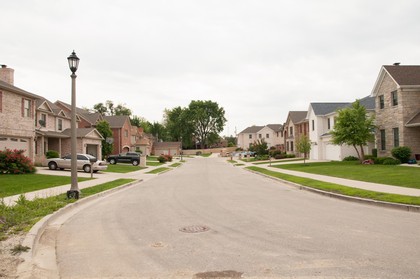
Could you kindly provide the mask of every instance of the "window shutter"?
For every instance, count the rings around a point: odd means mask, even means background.
[[[0,91],[0,114],[2,111],[2,91]]]
[[[21,114],[23,118],[24,116],[24,98],[22,98],[21,107]]]

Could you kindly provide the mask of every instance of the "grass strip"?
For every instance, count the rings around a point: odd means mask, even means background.
[[[120,173],[127,173],[136,171],[141,170],[147,168],[145,167],[135,166],[127,164],[114,164],[116,165],[109,164],[107,170],[103,171],[105,172]]]
[[[420,168],[394,165],[364,165],[357,162],[353,162],[322,162],[302,164],[290,164],[274,165],[273,167],[304,172],[324,175],[349,179],[382,184],[404,187],[420,189]]]
[[[0,198],[11,196],[34,191],[40,190],[68,184],[71,184],[71,177],[69,176],[50,175],[36,174],[22,174],[16,175],[6,174],[2,174],[0,177]],[[90,178],[78,177],[78,182],[86,181],[92,179]]]
[[[165,164],[163,163],[161,163],[157,161],[156,162],[154,161],[147,161],[146,164],[146,166],[160,166]]]
[[[285,160],[272,160],[271,162],[272,164],[281,163],[291,162],[298,161],[303,161],[303,159],[287,159]],[[270,164],[270,161],[265,161],[263,162],[256,162],[251,164],[254,164],[255,165]]]
[[[176,162],[178,163],[174,163],[168,166],[175,168],[176,167],[178,167],[183,164]]]
[[[238,161],[232,160],[227,160],[229,163],[236,164],[237,162]]]
[[[250,170],[262,173],[266,175],[270,176],[295,183],[301,185],[321,190],[328,192],[349,196],[388,202],[404,204],[415,205],[420,205],[420,197],[402,195],[385,193],[372,191],[356,188],[341,185],[297,176],[290,175],[269,170],[262,168],[251,166],[252,167],[245,167]]]
[[[73,199],[67,199],[66,193],[63,194],[46,198],[37,198],[31,201],[27,199],[22,195],[14,206],[6,206],[1,200],[0,205],[0,241],[7,239],[9,235],[22,232],[28,232],[32,226],[45,216],[50,214],[67,205],[76,201]],[[132,179],[118,179],[113,181],[112,181],[81,190],[81,198],[87,197],[100,192],[117,187],[136,180]]]
[[[161,168],[157,168],[151,171],[145,173],[150,174],[155,174],[169,170],[171,169],[167,167],[159,167]]]

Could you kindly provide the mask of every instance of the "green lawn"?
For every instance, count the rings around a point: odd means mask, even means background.
[[[66,194],[61,194],[61,195],[44,198],[38,198],[31,201],[27,200],[23,197],[18,200],[16,205],[9,207],[2,203],[0,203],[0,228],[0,241],[7,239],[9,235],[20,232],[26,232],[37,222],[45,216],[52,213],[70,203],[74,202],[74,199],[67,199]],[[134,179],[119,179],[101,184],[88,188],[82,189],[80,197],[82,198],[134,181]]]
[[[146,168],[147,167],[134,166],[131,164],[114,164],[116,165],[109,164],[107,169],[105,172],[123,173],[127,173],[136,171],[141,170]]]
[[[0,176],[0,198],[34,191],[42,189],[54,187],[72,183],[71,182],[71,176],[56,176],[52,175],[32,174],[11,175],[7,174],[8,175],[4,174]],[[92,179],[88,178],[78,177],[79,182]]]
[[[278,168],[299,171],[310,173],[325,175],[356,180],[376,183],[420,189],[420,168],[390,165],[363,165],[357,162],[324,162],[322,163],[295,164],[279,165],[272,166]]]
[[[158,156],[148,156],[147,159],[147,161],[156,161],[157,163],[158,159]]]
[[[273,159],[271,162],[271,164],[273,164],[281,162],[283,163],[284,162],[302,161],[304,160],[302,159],[283,159],[277,160],[279,159]],[[262,162],[257,162],[251,164],[257,165],[270,164],[270,161],[264,161]]]
[[[148,166],[160,166],[165,164],[166,163],[161,163],[157,161],[147,161],[146,164]]]
[[[290,175],[268,170],[264,168],[262,168],[251,166],[253,167],[245,167],[248,169],[268,175],[277,178],[292,182],[301,185],[329,192],[350,196],[363,198],[381,201],[397,203],[406,204],[416,205],[420,205],[420,197],[409,196],[393,194],[384,193],[349,187],[332,183],[296,176]]]
[[[172,167],[178,167],[183,164],[180,163],[178,162],[176,163],[174,163],[168,166]]]
[[[157,168],[146,173],[149,174],[155,174],[169,170],[171,169],[167,167],[159,167],[161,168]]]

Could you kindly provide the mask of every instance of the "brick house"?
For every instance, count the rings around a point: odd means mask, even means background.
[[[152,153],[153,154],[157,156],[162,155],[169,155],[173,156],[176,155],[180,155],[181,149],[181,142],[154,142],[153,146]]]
[[[242,131],[237,135],[237,146],[245,150],[247,150],[255,141],[260,140],[264,140],[267,144],[268,148],[273,147],[279,150],[284,150],[283,126],[280,124],[270,124],[263,126],[255,126],[248,127]]]
[[[371,96],[375,98],[376,102],[376,123],[377,127],[376,136],[376,143],[378,151],[378,156],[390,156],[393,148],[399,146],[406,146],[411,148],[413,154],[416,154],[417,159],[420,159],[420,66],[406,66],[397,64],[382,66],[372,91]]]
[[[24,154],[33,161],[35,160],[34,151],[35,147],[34,143],[35,137],[35,129],[34,125],[35,115],[35,103],[38,96],[14,86],[14,70],[5,65],[1,65],[0,72],[0,150],[9,149],[20,149],[24,150]]]
[[[129,117],[124,115],[118,116],[104,116],[104,120],[108,122],[113,133],[114,145],[113,149],[112,154],[117,154],[130,151],[134,151],[133,149],[132,136],[131,134],[132,128]]]
[[[306,119],[307,111],[290,111],[289,113],[283,129],[284,131],[284,141],[285,149],[286,153],[290,154],[294,154],[299,157],[301,154],[296,151],[296,141],[299,140],[300,136],[309,134],[309,129],[308,120]]]

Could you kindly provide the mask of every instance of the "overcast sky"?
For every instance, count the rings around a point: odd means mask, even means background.
[[[60,100],[71,103],[71,82],[67,59],[74,49],[80,60],[77,76],[77,106],[91,108],[97,103],[110,100],[117,104],[125,104],[133,113],[151,122],[162,121],[164,108],[185,107],[193,100],[213,100],[225,109],[228,121],[223,135],[233,135],[252,125],[283,124],[290,110],[307,110],[310,102],[348,102],[370,94],[382,65],[388,65],[398,62],[407,65],[420,65],[420,0],[354,0],[350,1],[320,0],[269,1],[223,0],[175,0],[171,1],[113,0],[18,0],[14,1],[0,0],[1,13],[0,20],[0,62],[15,70],[15,86],[44,97],[52,101]]]

